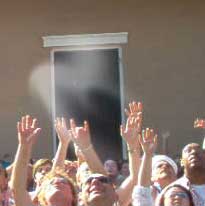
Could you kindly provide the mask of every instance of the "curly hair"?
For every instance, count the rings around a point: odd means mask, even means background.
[[[41,206],[43,206],[47,205],[45,196],[45,192],[48,180],[50,180],[55,177],[61,177],[66,179],[67,180],[68,180],[69,185],[70,185],[73,198],[72,202],[72,206],[77,206],[77,196],[75,183],[73,181],[62,169],[58,169],[58,168],[54,170],[56,171],[51,171],[44,176],[42,180],[42,184],[37,196],[38,196],[38,200]]]

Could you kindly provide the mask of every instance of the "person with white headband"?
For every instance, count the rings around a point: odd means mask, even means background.
[[[152,159],[152,175],[151,179],[152,183],[152,188],[154,200],[156,197],[162,190],[164,188],[168,185],[173,182],[177,179],[178,168],[176,163],[169,157],[165,155],[155,155]]]
[[[165,155],[156,155],[153,157],[157,144],[157,136],[152,129],[147,128],[147,129],[142,131],[142,135],[140,138],[140,142],[144,155],[143,153],[142,161],[140,167],[138,179],[138,183],[135,187],[133,191],[132,198],[132,202],[133,206],[151,206],[155,205],[155,200],[162,190],[162,189],[168,185],[172,182],[176,180],[178,170],[176,163],[172,159]]]

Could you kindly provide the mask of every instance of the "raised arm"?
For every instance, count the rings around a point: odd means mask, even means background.
[[[27,173],[27,166],[29,162],[31,155],[33,145],[35,142],[39,134],[41,129],[37,127],[37,119],[34,119],[28,115],[22,117],[21,121],[17,123],[18,141],[18,147],[14,162],[14,164],[11,176],[11,188],[13,192],[16,206],[28,206],[32,205],[32,203],[29,195],[26,189]]]
[[[142,135],[139,136],[139,140],[143,151],[143,156],[139,172],[138,181],[138,185],[145,187],[149,187],[151,184],[152,163],[152,158],[156,148],[157,144],[157,135],[155,134],[153,129],[146,128],[148,129],[142,131]]]
[[[55,127],[58,137],[59,141],[58,148],[55,155],[53,164],[52,169],[53,170],[60,167],[60,168],[64,168],[64,160],[66,159],[67,149],[70,142],[72,138],[72,131],[67,129],[66,120],[65,118],[57,118],[55,122]]]
[[[143,155],[142,160],[139,171],[138,181],[138,185],[136,185],[133,191],[132,198],[132,202],[133,206],[149,206],[154,205],[154,203],[151,192],[151,187],[150,189],[151,183],[152,161],[152,157],[157,145],[157,137],[152,129],[147,128],[147,129],[142,131],[142,135],[139,135],[139,141],[141,145],[143,151]]]
[[[131,200],[131,196],[134,185],[137,183],[138,173],[140,162],[140,147],[138,139],[138,136],[141,130],[142,120],[142,104],[140,103],[133,102],[129,104],[129,112],[127,109],[126,112],[128,116],[126,124],[126,127],[121,126],[121,136],[123,137],[127,144],[129,161],[129,165],[130,175],[125,179],[121,185],[117,190],[117,193],[119,197],[120,205],[125,206],[129,204]]]
[[[85,160],[88,164],[88,165],[92,172],[104,174],[106,174],[106,173],[102,164],[94,148],[93,147],[91,140],[90,132],[88,122],[86,121],[84,121],[84,123],[83,127],[77,127],[74,120],[72,118],[70,121],[70,126],[72,131],[73,137],[73,139],[72,139],[81,151],[83,155]]]

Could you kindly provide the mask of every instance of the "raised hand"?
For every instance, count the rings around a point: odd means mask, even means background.
[[[72,133],[72,137],[73,137],[72,139],[81,150],[83,150],[89,148],[91,145],[92,147],[91,142],[91,138],[90,133],[89,126],[87,121],[84,121],[84,123],[83,127],[77,127],[75,122],[74,119],[70,119],[70,126]]]
[[[138,135],[137,128],[138,122],[136,117],[131,117],[127,119],[126,127],[125,127],[121,125],[121,136],[124,138],[128,145],[132,145],[132,147],[136,146],[139,147],[138,139]]]
[[[72,131],[68,129],[66,122],[66,119],[62,117],[63,118],[56,118],[55,124],[55,128],[60,142],[64,144],[68,144],[72,138]]]
[[[37,127],[37,119],[33,119],[31,116],[27,115],[22,117],[20,122],[17,122],[17,124],[18,140],[20,145],[32,146],[33,145],[41,130],[41,128]]]
[[[126,141],[130,146],[139,148],[138,135],[141,131],[142,123],[142,103],[138,102],[139,103],[133,102],[131,103],[129,103],[129,110],[125,109],[125,113],[126,113],[128,117],[127,119],[126,126],[121,126],[121,135]]]
[[[194,128],[200,128],[205,129],[205,119],[201,119],[197,118],[194,122]]]
[[[134,102],[129,103],[129,110],[127,109],[125,109],[125,112],[128,118],[128,119],[135,118],[137,119],[137,128],[136,128],[138,132],[141,132],[142,124],[142,116],[143,106],[141,102],[137,102],[133,101]]]
[[[141,145],[142,149],[145,155],[146,154],[151,155],[155,152],[157,145],[157,135],[155,134],[153,129],[151,129],[147,128],[147,129],[142,131],[142,135],[139,135],[139,141]]]

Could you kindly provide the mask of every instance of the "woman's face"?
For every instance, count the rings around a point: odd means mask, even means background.
[[[170,188],[165,194],[164,197],[164,206],[190,206],[191,204],[190,205],[190,200],[188,194],[182,189],[178,187],[174,187]]]
[[[46,174],[51,170],[52,166],[51,164],[47,163],[43,165],[38,168],[35,175],[34,179],[37,185],[40,185],[40,182],[45,175]]]

